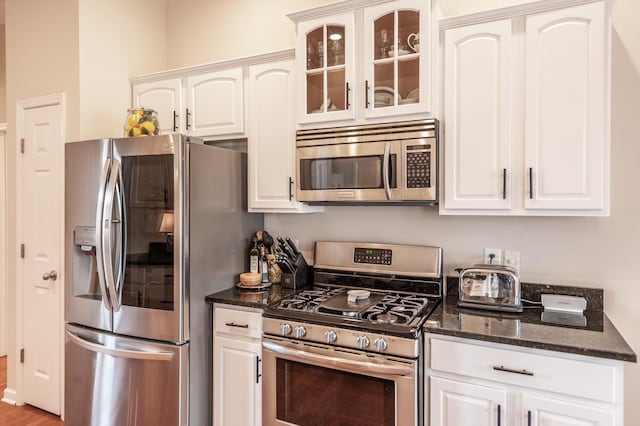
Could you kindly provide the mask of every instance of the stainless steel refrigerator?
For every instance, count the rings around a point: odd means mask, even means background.
[[[246,252],[250,235],[263,227],[263,215],[246,213],[246,153],[206,145],[199,139],[173,134],[140,138],[108,139],[67,143],[65,147],[66,205],[65,238],[65,425],[211,425],[211,312],[205,301],[206,295],[232,286],[238,274],[246,269]]]

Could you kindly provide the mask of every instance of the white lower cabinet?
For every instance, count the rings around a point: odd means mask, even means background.
[[[253,426],[260,425],[262,421],[262,387],[261,312],[257,310],[248,310],[215,304],[213,324],[214,329],[213,346],[213,426]]]
[[[454,380],[432,377],[430,387],[431,425],[466,426],[472,421],[475,426],[505,424],[501,422],[506,410],[507,392],[503,389],[480,385],[476,385]]]
[[[452,337],[430,336],[426,339],[427,369],[425,384],[425,423],[434,426],[481,425],[502,426],[623,426],[623,362],[538,350]]]
[[[580,404],[549,398],[525,394],[524,393],[521,398],[525,424],[528,426],[578,426],[617,425],[613,410],[601,409],[585,404]]]

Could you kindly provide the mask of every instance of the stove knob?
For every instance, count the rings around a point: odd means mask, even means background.
[[[329,344],[336,342],[337,338],[337,334],[332,330],[330,330],[324,333],[326,343]]]
[[[283,323],[282,325],[281,323],[281,333],[284,337],[285,336],[292,333],[292,329],[291,325],[287,323]]]
[[[383,339],[382,338],[378,338],[374,340],[374,345],[377,351],[381,352],[386,350],[388,346],[387,342]]]
[[[356,341],[359,347],[359,348],[363,349],[369,346],[370,342],[369,338],[366,336],[359,336]]]
[[[297,326],[295,329],[295,337],[297,338],[301,338],[305,336],[306,334],[306,329],[302,326]]]

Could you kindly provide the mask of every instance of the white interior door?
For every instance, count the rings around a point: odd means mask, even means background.
[[[6,198],[6,180],[5,176],[6,172],[6,125],[2,124],[0,127],[0,356],[5,356],[7,353],[7,342],[8,320],[7,312],[8,308],[7,301],[7,279],[6,274],[7,268],[6,258],[7,254],[6,245],[7,238],[6,231],[6,211],[7,207]]]
[[[22,375],[23,380],[22,401],[59,415],[61,408],[61,344],[63,287],[60,275],[62,262],[61,253],[63,182],[63,152],[64,144],[62,103],[50,103],[19,109],[17,134],[19,142],[25,146],[18,155],[19,168],[18,195],[18,236],[21,249],[18,268],[19,272],[17,284],[22,294],[22,333],[24,353]]]

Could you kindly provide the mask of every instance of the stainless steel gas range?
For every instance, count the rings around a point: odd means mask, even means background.
[[[442,249],[438,247],[346,242],[316,242],[313,288],[300,291],[267,308],[263,315],[263,424],[268,425],[384,425],[405,426],[422,424],[423,413],[421,380],[424,366],[422,327],[427,318],[442,298]]]

